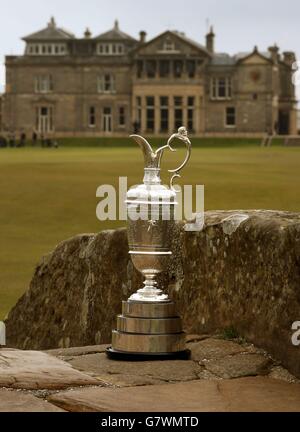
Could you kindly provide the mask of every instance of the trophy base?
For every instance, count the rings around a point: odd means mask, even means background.
[[[117,317],[117,329],[113,330],[112,335],[112,346],[107,351],[108,357],[112,359],[135,360],[176,359],[189,359],[189,351],[185,349],[185,334],[182,330],[181,318],[176,314],[175,305],[173,301],[153,302],[142,302],[129,299],[122,302],[122,314]]]
[[[142,361],[165,360],[188,360],[190,357],[190,350],[187,349],[182,351],[166,353],[146,353],[130,352],[120,351],[116,350],[111,347],[106,349],[106,353],[108,358],[113,360],[136,361]]]

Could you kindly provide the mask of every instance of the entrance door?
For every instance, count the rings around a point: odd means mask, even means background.
[[[278,123],[278,133],[282,135],[288,135],[289,133],[289,112],[280,110],[279,112]]]
[[[53,107],[42,106],[41,107],[37,107],[36,126],[38,132],[42,134],[46,134],[52,132],[53,130]]]
[[[112,111],[111,107],[104,107],[103,110],[103,131],[106,132],[112,132]]]

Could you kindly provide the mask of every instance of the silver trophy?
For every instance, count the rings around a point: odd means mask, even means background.
[[[144,285],[126,301],[122,301],[122,314],[117,316],[117,329],[112,331],[112,346],[106,351],[110,358],[138,359],[155,358],[188,358],[189,352],[185,348],[185,335],[183,331],[180,317],[176,314],[175,305],[169,298],[167,294],[157,287],[156,277],[160,273],[167,270],[171,254],[171,240],[174,233],[176,197],[176,192],[173,187],[173,180],[179,176],[179,172],[188,162],[191,152],[191,144],[185,128],[181,127],[178,131],[169,138],[167,144],[154,151],[146,139],[138,135],[131,136],[142,149],[145,163],[143,183],[128,190],[126,199],[127,209],[129,253],[136,269],[143,274],[145,278]],[[161,184],[160,167],[163,154],[166,149],[176,151],[170,145],[175,140],[181,140],[186,145],[187,151],[185,159],[179,167],[169,171],[171,175],[170,188]]]

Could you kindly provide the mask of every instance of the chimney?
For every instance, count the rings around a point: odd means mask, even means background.
[[[55,18],[52,16],[49,23],[48,24],[48,28],[55,28],[56,26]]]
[[[270,51],[271,57],[271,58],[274,64],[277,64],[279,59],[279,49],[277,45],[275,43],[274,45],[268,48],[269,53]]]
[[[139,36],[140,34],[140,43],[143,44],[146,42],[146,38],[147,34],[145,31],[140,31]]]
[[[215,35],[213,31],[213,27],[211,25],[209,33],[206,36],[206,47],[209,52],[212,53],[214,52],[214,41]]]
[[[284,52],[283,53],[283,62],[288,65],[291,66],[292,66],[295,61],[296,61],[296,57],[294,52],[290,51],[286,51]]]
[[[92,35],[90,30],[88,29],[90,28],[86,28],[86,32],[85,30],[84,35],[85,39],[90,39]]]

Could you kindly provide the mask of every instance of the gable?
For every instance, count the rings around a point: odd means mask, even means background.
[[[253,53],[244,58],[240,59],[240,63],[247,64],[251,65],[249,64],[264,65],[269,64],[269,59],[265,58],[265,57],[258,53]]]
[[[176,55],[181,54],[195,56],[203,55],[207,56],[208,54],[205,48],[195,42],[190,40],[180,33],[167,31],[151,40],[147,43],[141,46],[136,49],[136,53],[139,55]]]

